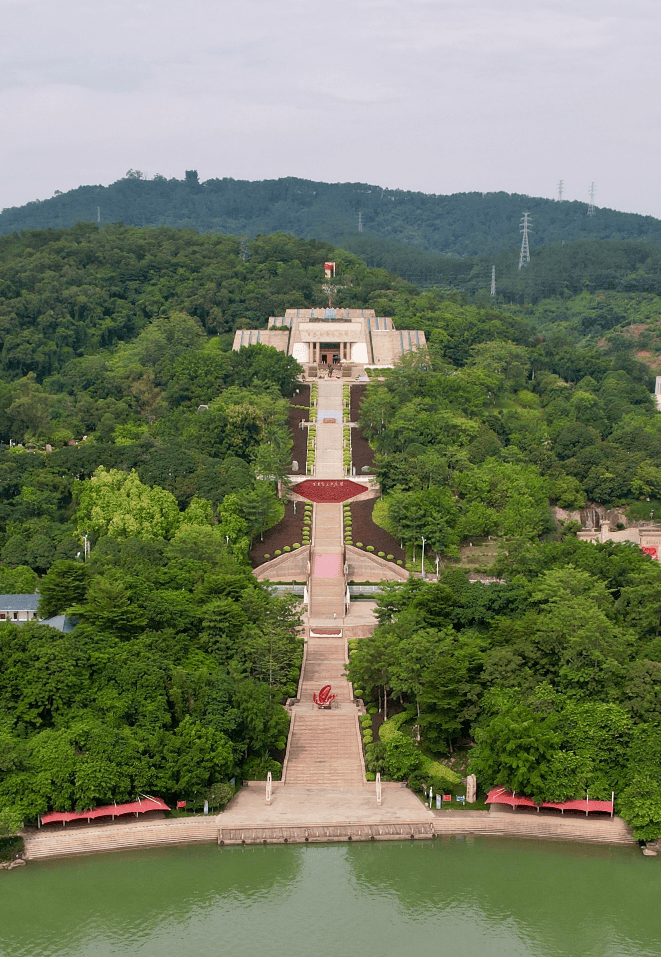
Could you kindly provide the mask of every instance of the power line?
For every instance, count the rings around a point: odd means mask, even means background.
[[[524,212],[520,226],[520,230],[522,233],[522,241],[519,264],[518,269],[520,270],[525,265],[530,262],[530,257],[528,235],[528,230],[530,226],[529,212]]]

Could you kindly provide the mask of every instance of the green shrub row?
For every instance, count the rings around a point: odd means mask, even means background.
[[[277,548],[274,552],[274,557],[277,557],[284,553],[289,553],[293,550],[301,548],[301,543],[294,543],[290,546],[285,544],[281,550]],[[266,553],[264,557],[266,561],[271,557]],[[303,545],[309,544],[304,541],[303,540]]]
[[[382,551],[377,552],[378,557],[384,558],[388,561],[395,561],[394,554],[387,554]],[[375,550],[374,546],[370,545],[365,546],[363,542],[356,542],[356,548],[365,548],[366,551],[370,552],[374,552]],[[403,561],[399,559],[395,562],[399,566],[403,566]]]

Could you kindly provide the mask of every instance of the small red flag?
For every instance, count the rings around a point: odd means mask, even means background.
[[[186,806],[186,801],[177,801],[177,808],[185,808]]]
[[[443,800],[444,802],[448,802],[451,801],[452,797],[452,795],[448,794],[444,794],[443,796]]]

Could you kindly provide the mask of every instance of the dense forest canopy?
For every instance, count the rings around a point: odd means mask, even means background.
[[[453,256],[489,255],[520,245],[519,224],[524,210],[532,215],[534,245],[541,246],[584,239],[639,240],[661,241],[661,222],[651,217],[600,208],[594,216],[587,216],[587,203],[565,202],[502,192],[434,195],[363,184],[328,184],[289,177],[276,180],[251,182],[226,178],[199,182],[196,171],[187,171],[185,179],[145,178],[141,172],[132,170],[126,176],[109,186],[86,186],[0,213],[0,235],[26,229],[71,227],[78,222],[118,222],[138,226],[166,226],[252,237],[281,230],[305,238],[321,239],[344,245],[358,237],[358,217],[361,212],[363,228],[370,237]]]
[[[391,738],[367,746],[367,765],[374,771],[394,768],[403,777],[447,789],[446,779],[420,770],[420,754],[446,754],[454,741],[474,742],[469,767],[484,788],[497,784],[539,800],[561,801],[587,795],[608,800],[615,790],[617,811],[633,826],[636,838],[649,841],[661,835],[661,640],[659,636],[661,568],[638,549],[610,543],[594,545],[568,538],[564,543],[514,545],[499,564],[502,584],[469,583],[464,572],[448,568],[433,585],[412,578],[405,586],[387,585],[379,603],[379,625],[373,635],[358,642],[350,658],[350,678],[372,700],[404,701],[407,711],[397,716],[409,720]],[[412,747],[411,726],[420,730],[420,747]]]
[[[345,246],[365,260],[370,266],[386,268],[422,287],[439,286],[455,289],[486,302],[491,292],[492,268],[495,267],[496,287],[495,301],[498,305],[519,304],[537,304],[548,298],[569,299],[584,292],[611,292],[623,295],[644,293],[658,296],[661,292],[661,246],[656,242],[635,240],[587,239],[544,245],[531,245],[531,262],[519,269],[519,249],[502,249],[489,256],[450,257],[363,234],[345,242]]]

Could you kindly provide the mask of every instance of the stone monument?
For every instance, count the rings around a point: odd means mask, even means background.
[[[466,789],[466,802],[471,804],[476,802],[477,787],[476,776],[472,774],[467,776]]]

